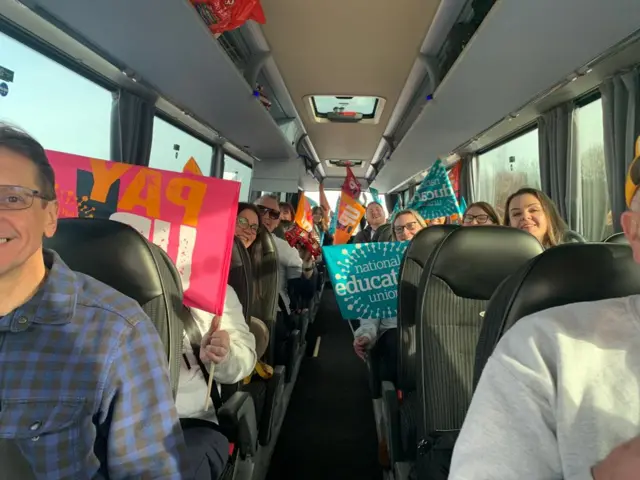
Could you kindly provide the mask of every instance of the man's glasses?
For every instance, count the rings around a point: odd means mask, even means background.
[[[246,218],[242,217],[237,217],[237,225],[246,230],[251,230],[256,235],[259,230],[259,225],[257,224],[250,224],[248,220]]]
[[[476,215],[472,215],[468,214],[463,217],[463,223],[471,223],[475,220],[476,220],[478,224],[484,224],[488,221],[489,217],[488,215],[484,214]]]
[[[48,201],[54,200],[43,195],[38,191],[19,186],[7,185],[0,185],[0,210],[24,210],[30,208],[33,204],[34,198],[39,198]]]
[[[416,229],[417,222],[410,222],[404,225],[395,226],[394,228],[394,232],[398,235],[403,233],[404,229],[407,229],[407,231],[412,232]]]
[[[276,210],[266,207],[262,206],[258,206],[259,211],[262,216],[268,215],[272,220],[278,220],[280,217],[280,211]]]

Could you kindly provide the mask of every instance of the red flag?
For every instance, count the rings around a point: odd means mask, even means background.
[[[352,198],[357,200],[361,192],[361,186],[349,166],[346,167],[347,172],[345,180],[342,187],[342,191],[348,195]]]

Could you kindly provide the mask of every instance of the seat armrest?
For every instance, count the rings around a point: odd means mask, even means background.
[[[267,382],[267,389],[264,410],[261,417],[261,422],[259,430],[259,441],[261,445],[268,445],[271,439],[272,431],[276,417],[277,409],[276,407],[282,398],[284,392],[285,376],[285,367],[281,365],[277,365],[274,369],[273,375]]]
[[[233,394],[222,406],[218,411],[217,414],[220,427],[230,440],[236,444],[242,458],[255,455],[257,449],[258,435],[258,428],[254,403],[249,393],[240,391]]]
[[[386,421],[386,440],[389,451],[391,464],[393,465],[404,460],[403,451],[400,434],[400,419],[398,395],[395,386],[391,382],[385,381],[382,384],[381,389],[384,417]]]

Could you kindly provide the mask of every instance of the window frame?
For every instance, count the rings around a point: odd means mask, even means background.
[[[154,116],[154,125],[155,123],[155,118],[159,118],[177,129],[201,142],[206,144],[212,148],[211,165],[208,172],[203,172],[203,175],[210,177],[215,177],[214,173],[216,172],[216,152],[221,146],[195,131],[190,128],[165,112],[156,108]],[[151,148],[153,148],[153,135],[152,138],[152,144]]]
[[[118,91],[121,87],[120,85],[92,69],[85,64],[79,62],[73,57],[6,19],[0,17],[0,32],[6,35],[16,41],[53,61],[63,67],[112,93]]]

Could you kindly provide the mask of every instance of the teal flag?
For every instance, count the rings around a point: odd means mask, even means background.
[[[416,210],[423,218],[427,220],[455,214],[460,214],[460,208],[454,192],[447,172],[441,161],[437,160],[433,165],[424,179],[407,207]]]
[[[327,266],[337,302],[343,319],[347,320],[360,319],[380,319],[397,317],[398,275],[403,256],[409,242],[377,242],[361,244],[351,244],[323,247],[323,258]]]
[[[372,196],[374,202],[378,203],[382,205],[382,202],[379,196],[379,192],[377,189],[370,187],[369,186],[369,190]]]

